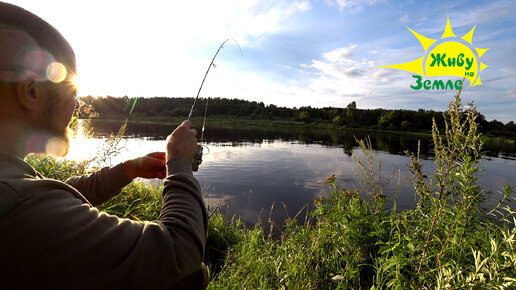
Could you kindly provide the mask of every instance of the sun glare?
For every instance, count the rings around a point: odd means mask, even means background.
[[[80,87],[80,80],[78,76],[76,75],[73,76],[71,81],[74,86],[78,91]]]
[[[90,132],[84,127],[83,123],[79,120],[76,128],[71,136],[70,141],[70,149],[67,156],[68,159],[77,160],[85,160],[90,158],[95,155],[96,149],[98,145],[98,139],[91,138]]]

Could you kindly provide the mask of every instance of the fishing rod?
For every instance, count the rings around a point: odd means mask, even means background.
[[[198,99],[204,83],[209,72],[212,66],[215,67],[214,62],[220,50],[223,48],[224,44],[230,40],[233,40],[237,45],[239,49],[241,56],[242,54],[239,44],[233,39],[228,38],[221,44],[212,59],[208,67],[200,86],[197,94],[195,98],[188,116],[187,120],[191,119],[195,106]],[[192,161],[192,167],[193,171],[198,171],[199,166],[202,162],[203,150],[204,145],[198,144],[198,147]],[[206,118],[208,105],[208,98],[206,102],[204,117],[200,141],[203,142],[203,134],[204,136]]]

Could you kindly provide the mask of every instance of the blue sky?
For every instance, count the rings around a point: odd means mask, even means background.
[[[376,67],[412,61],[424,55],[424,48],[405,25],[428,38],[439,39],[443,33],[448,15],[453,32],[461,38],[477,24],[473,38],[473,47],[489,48],[480,61],[490,66],[480,73],[483,85],[468,88],[463,93],[464,101],[472,101],[489,120],[496,119],[505,122],[516,119],[516,1],[379,1],[375,0],[279,1],[260,1],[234,0],[185,2],[171,1],[75,1],[9,1],[37,14],[59,29],[75,49],[81,83],[80,94],[85,95],[194,97],[211,58],[222,41],[231,37],[239,43],[243,57],[234,42],[229,42],[219,55],[200,96],[239,98],[290,107],[309,106],[345,106],[354,100],[359,108],[391,108],[444,110],[453,96],[453,91],[413,91],[409,86],[414,83],[410,72]],[[446,80],[454,77],[438,77]]]

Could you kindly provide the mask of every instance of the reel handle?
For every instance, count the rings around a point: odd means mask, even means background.
[[[194,172],[198,171],[199,167],[199,166],[202,162],[203,150],[203,146],[198,144],[198,147],[196,152],[192,160],[192,169]]]

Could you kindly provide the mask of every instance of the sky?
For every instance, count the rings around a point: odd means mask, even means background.
[[[161,96],[172,97],[195,97],[211,59],[223,41],[231,38],[218,55],[199,96],[236,98],[290,107],[344,107],[354,100],[358,108],[367,109],[371,108],[445,110],[455,91],[413,90],[409,85],[416,85],[411,72],[377,66],[405,63],[426,55],[420,43],[407,27],[429,38],[440,39],[444,31],[448,17],[454,33],[460,38],[476,26],[472,40],[473,48],[490,48],[479,60],[489,66],[479,73],[483,85],[465,88],[462,94],[463,102],[472,102],[488,120],[496,119],[505,123],[516,119],[516,1],[448,1],[306,0],[284,1],[280,0],[160,1],[156,0],[140,1],[101,1],[21,0],[8,2],[20,6],[40,16],[60,31],[73,47],[76,55],[80,82],[79,95],[147,97]],[[455,80],[459,77],[443,76],[423,79]]]

